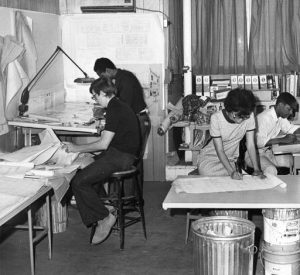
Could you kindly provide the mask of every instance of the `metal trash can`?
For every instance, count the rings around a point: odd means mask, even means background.
[[[193,253],[194,273],[197,275],[253,275],[253,259],[256,248],[254,246],[254,240],[255,226],[253,222],[242,218],[225,216],[216,216],[214,217],[202,218],[193,222],[192,224],[193,240]]]

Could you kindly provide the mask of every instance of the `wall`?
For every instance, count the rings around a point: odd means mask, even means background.
[[[59,4],[60,0],[0,0],[0,6],[5,7],[19,9],[27,10],[36,11],[47,13],[59,14]]]
[[[36,47],[38,59],[37,60],[37,70],[39,70],[54,51],[57,45],[61,45],[61,38],[59,16],[54,14],[50,14],[21,10],[25,15],[32,19],[32,32]],[[64,82],[62,64],[63,61],[62,56],[58,56],[53,64],[44,76],[40,79],[38,83],[33,89],[30,94],[29,104],[29,112],[35,112],[45,109],[55,104],[64,100],[64,88],[63,86]],[[14,27],[14,13],[15,9],[7,8],[0,8],[0,36],[10,35],[14,35],[15,32]],[[4,136],[0,136],[0,151],[12,151],[16,145],[13,127],[10,133]]]
[[[62,16],[63,44],[67,50],[90,76],[96,77],[93,71],[93,66],[96,58],[103,56],[110,58],[115,62],[117,66],[134,72],[141,82],[144,88],[146,102],[149,108],[152,127],[144,160],[145,180],[165,181],[165,138],[158,135],[157,130],[165,115],[165,107],[168,85],[165,81],[165,70],[168,61],[168,28],[163,28],[163,20],[167,18],[168,6],[168,1],[158,0],[136,0],[136,13],[115,13],[81,14],[80,6],[95,5],[102,1],[86,0],[61,0],[60,7]],[[68,101],[80,100],[87,101],[91,99],[88,91],[88,87],[73,85],[72,80],[76,74],[76,70],[64,62],[66,70],[65,75]],[[137,48],[144,49],[137,52]]]
[[[97,77],[93,69],[95,60],[100,57],[106,57],[111,59],[115,63],[117,67],[129,70],[135,73],[144,88],[144,95],[150,114],[152,129],[148,142],[144,159],[145,180],[152,180],[161,181],[165,180],[164,165],[164,137],[157,136],[157,129],[164,116],[163,108],[164,88],[164,37],[161,16],[156,14],[144,14],[134,13],[130,14],[112,13],[105,13],[100,16],[97,14],[88,14],[62,15],[62,34],[64,47],[78,62],[90,76]],[[88,91],[88,87],[80,86],[76,86],[72,83],[77,69],[66,62],[64,63],[65,73],[64,71],[67,92],[66,99],[69,101],[85,101],[90,99],[90,95]]]

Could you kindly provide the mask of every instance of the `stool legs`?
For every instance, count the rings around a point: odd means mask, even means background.
[[[145,222],[144,209],[144,202],[142,194],[142,188],[140,184],[139,185],[138,176],[137,174],[135,177],[136,188],[138,197],[138,205],[141,217],[141,218],[143,229],[145,239],[147,239],[146,228]]]
[[[123,250],[125,241],[125,228],[135,223],[140,222],[142,223],[144,236],[147,238],[144,210],[144,202],[142,192],[142,184],[139,180],[139,176],[140,176],[135,167],[130,170],[126,171],[121,171],[113,173],[108,182],[108,193],[106,197],[102,198],[105,204],[114,206],[116,210],[117,220],[117,224],[112,228],[119,231],[120,245],[120,249]],[[131,181],[127,181],[129,183],[130,183],[134,190],[128,194],[126,189],[126,179]],[[137,212],[138,214],[131,215],[130,212]]]
[[[122,180],[117,183],[119,187],[118,194],[118,219],[120,243],[120,249],[123,250],[124,248],[124,239],[125,233],[124,235],[125,227],[125,220],[123,206],[123,198],[122,198],[124,194],[124,180]]]

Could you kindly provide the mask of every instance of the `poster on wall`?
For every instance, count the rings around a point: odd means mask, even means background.
[[[151,115],[156,116],[161,112],[163,99],[164,47],[164,37],[162,24],[160,16],[155,14],[135,14],[129,13],[127,14],[83,14],[70,16],[66,15],[62,16],[62,22],[63,46],[90,77],[98,78],[93,69],[96,58],[104,57],[109,58],[118,68],[132,71],[137,77],[144,88],[145,98],[147,104]],[[64,63],[65,73],[65,84],[67,92],[66,101],[90,101],[89,85],[84,86],[78,84],[74,84],[73,80],[78,74],[75,67],[67,62]]]

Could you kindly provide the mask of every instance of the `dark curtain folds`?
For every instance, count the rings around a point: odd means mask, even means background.
[[[249,50],[247,44],[247,29],[246,0],[192,0],[192,52],[193,74],[230,74],[253,73],[257,74],[266,73],[287,73],[293,71],[300,71],[300,0],[252,0],[252,7]]]
[[[182,74],[183,60],[183,14],[182,16],[183,5],[182,0],[173,0],[169,2],[169,20],[170,24],[168,29],[169,29],[169,38],[170,43],[169,48],[169,67],[175,75]]]
[[[247,32],[246,9],[246,0],[192,0],[192,62],[194,74],[218,74],[241,73],[245,72],[248,64],[247,59]]]
[[[300,13],[299,4],[299,0],[252,0],[252,13],[249,52],[249,71],[252,73],[286,73],[299,70],[299,54],[300,30],[299,17]]]

